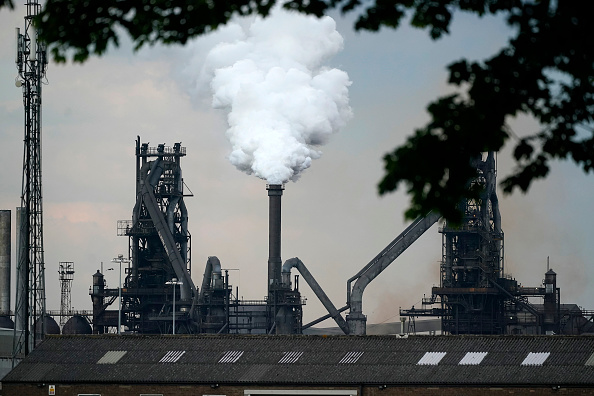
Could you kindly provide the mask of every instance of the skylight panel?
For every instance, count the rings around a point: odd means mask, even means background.
[[[530,352],[521,364],[523,366],[538,366],[543,365],[544,361],[549,357],[550,353],[551,352],[541,352],[533,353],[535,352]]]
[[[349,352],[345,354],[345,355],[339,362],[339,364],[351,364],[356,363],[361,356],[362,356],[364,352]]]
[[[242,355],[243,355],[244,351],[227,351],[224,355],[219,361],[219,363],[233,363],[237,362]]]
[[[97,362],[97,364],[114,364],[118,362],[127,352],[128,351],[107,351]]]
[[[418,361],[417,365],[437,365],[446,354],[446,352],[426,352],[422,358]]]
[[[161,359],[158,363],[174,363],[178,361],[185,353],[187,351],[168,351]]]
[[[460,360],[459,365],[479,365],[487,354],[487,352],[469,352]]]
[[[279,361],[278,363],[281,364],[289,364],[297,362],[297,361],[303,354],[303,352],[298,352],[292,351],[294,352],[285,352],[283,356]]]

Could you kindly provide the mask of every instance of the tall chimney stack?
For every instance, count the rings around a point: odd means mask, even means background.
[[[281,282],[281,268],[282,264],[281,259],[281,199],[284,189],[283,185],[271,184],[267,186],[269,201],[269,248],[268,271],[268,298],[271,303],[273,299],[273,290],[279,287]]]

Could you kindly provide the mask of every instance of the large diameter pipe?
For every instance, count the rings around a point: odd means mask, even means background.
[[[273,293],[272,291],[280,286],[281,282],[281,268],[282,264],[281,257],[281,199],[284,189],[283,185],[276,185],[272,184],[267,186],[269,201],[269,248],[268,271],[268,295],[270,299]]]
[[[27,248],[27,212],[25,207],[16,207],[16,230],[17,252],[16,260],[17,264],[15,321],[15,329],[25,331],[28,327],[28,317],[27,313],[28,307],[28,296],[26,293],[28,285],[28,268],[26,264],[26,257],[28,253]]]
[[[11,210],[0,210],[0,314],[4,314],[8,315],[10,310],[11,286]]]
[[[363,293],[370,282],[373,280],[384,270],[402,253],[411,245],[428,229],[440,219],[440,215],[434,212],[430,212],[427,216],[419,218],[410,225],[379,254],[356,275],[347,281],[347,289],[350,294],[348,301],[350,308],[350,312],[347,316],[347,322],[349,329],[349,334],[354,335],[366,335],[366,317],[362,314],[363,297]],[[350,289],[350,281],[357,279],[351,291]]]
[[[283,286],[286,288],[290,288],[290,284],[291,268],[296,268],[301,274],[317,297],[340,328],[345,334],[349,334],[348,326],[341,315],[339,310],[336,309],[334,305],[310,272],[299,258],[293,258],[286,261],[282,267]]]

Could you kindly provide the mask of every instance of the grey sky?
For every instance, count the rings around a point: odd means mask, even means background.
[[[91,309],[88,292],[92,274],[120,253],[127,254],[127,238],[116,236],[116,220],[130,219],[134,200],[134,141],[137,135],[152,145],[179,142],[188,149],[182,164],[185,182],[195,196],[186,200],[192,237],[192,276],[198,285],[208,256],[218,256],[224,268],[232,268],[231,283],[240,287],[240,298],[261,299],[266,292],[268,204],[264,181],[237,171],[226,159],[231,150],[227,140],[224,113],[211,109],[204,92],[199,92],[196,79],[206,52],[226,35],[224,31],[196,40],[185,47],[147,48],[134,55],[128,43],[100,58],[93,58],[83,65],[49,65],[43,93],[43,164],[44,220],[47,308],[59,310],[60,292],[57,272],[59,260],[76,262],[72,299],[74,309]],[[322,148],[323,156],[314,162],[297,183],[288,183],[283,199],[282,260],[299,256],[337,306],[345,305],[346,281],[404,229],[403,213],[408,200],[402,190],[380,199],[375,190],[382,173],[381,157],[427,121],[426,105],[438,96],[454,90],[446,85],[446,64],[461,58],[481,59],[496,52],[510,32],[501,19],[456,15],[451,35],[433,43],[425,32],[402,26],[398,31],[384,30],[379,33],[353,33],[352,21],[335,18],[345,41],[344,50],[330,62],[348,73],[353,83],[349,91],[354,118]],[[594,245],[589,242],[594,215],[588,205],[593,193],[594,180],[568,163],[556,165],[546,181],[536,183],[527,195],[500,196],[505,243],[505,269],[526,286],[539,286],[546,268],[546,258],[550,255],[552,268],[557,272],[563,303],[576,303],[592,310],[594,291],[588,288],[594,278]],[[364,296],[364,312],[372,323],[397,319],[399,307],[414,305],[438,283],[441,238],[436,225],[371,284]],[[14,211],[20,202],[23,141],[22,92],[14,86],[14,27],[24,28],[24,6],[18,4],[16,11],[0,11],[0,76],[4,87],[0,92],[1,147],[0,166],[0,208]],[[326,313],[303,281],[300,289],[308,300],[303,320],[308,321]],[[513,129],[520,137],[535,130],[529,119],[512,120]],[[498,156],[500,180],[513,167],[508,149]],[[109,287],[117,287],[117,270],[106,273]]]

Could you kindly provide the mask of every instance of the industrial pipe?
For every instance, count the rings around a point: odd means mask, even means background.
[[[290,288],[291,269],[296,268],[297,269],[324,306],[330,315],[345,334],[348,334],[348,328],[347,324],[340,313],[336,308],[306,267],[300,259],[296,258],[292,258],[284,262],[282,269],[282,285],[286,288]]]
[[[187,208],[183,199],[181,199],[179,205],[180,209],[181,221],[181,233],[184,239],[180,243],[180,247],[182,258],[187,264],[189,258],[187,257],[188,251],[188,238],[187,240],[188,232],[188,213]]]
[[[0,210],[0,315],[4,314],[8,315],[10,310],[11,288],[11,210]]]
[[[166,216],[167,222],[169,229],[172,234],[175,232],[175,210],[176,206],[179,202],[181,197],[177,196],[170,199],[166,210]]]
[[[374,279],[398,257],[403,252],[411,245],[429,228],[442,217],[438,213],[430,212],[427,216],[417,219],[410,225],[356,275],[350,279],[347,284],[347,289],[348,293],[347,297],[350,307],[350,312],[347,316],[347,321],[349,329],[349,334],[361,335],[365,335],[366,331],[366,318],[362,312],[362,299],[363,293],[368,284]],[[357,279],[352,291],[350,291],[350,281]]]
[[[200,294],[200,302],[203,302],[204,294],[206,290],[218,288],[222,288],[222,273],[220,261],[216,256],[209,256],[206,264],[201,287]]]
[[[169,231],[166,221],[163,214],[159,208],[151,185],[144,184],[142,190],[142,195],[150,216],[154,223],[157,232],[162,242],[166,253],[178,278],[183,281],[180,294],[182,300],[189,300],[196,291],[195,286],[191,278],[186,269],[185,261],[183,261],[180,253],[177,249],[173,236]]]
[[[19,306],[19,302],[25,306],[28,300],[27,290],[28,286],[28,266],[25,265],[28,252],[27,251],[27,240],[28,236],[27,231],[27,209],[24,207],[16,207],[16,222],[17,262],[16,287],[16,305]],[[15,309],[15,330],[28,331],[28,318],[27,311],[18,309]]]
[[[149,183],[151,186],[155,186],[159,179],[163,171],[162,163],[164,150],[164,144],[160,144],[158,147],[158,151],[159,155],[152,163],[151,169],[149,175],[148,174],[149,179]]]

